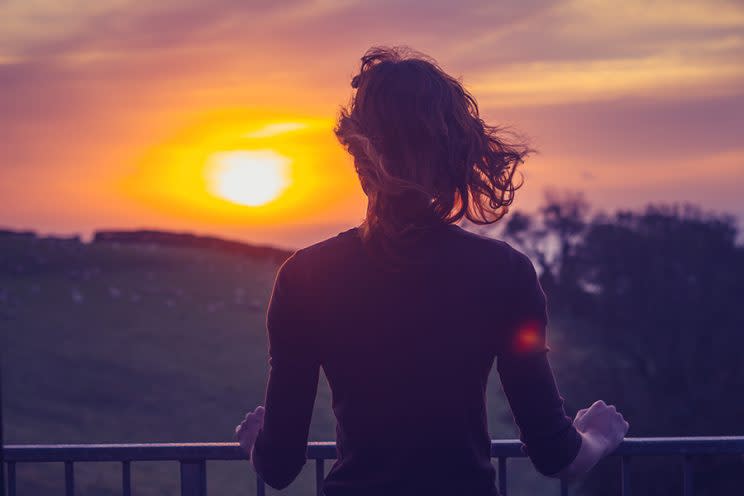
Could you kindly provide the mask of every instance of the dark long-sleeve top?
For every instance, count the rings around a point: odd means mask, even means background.
[[[567,416],[546,355],[546,299],[530,259],[506,243],[469,232],[456,225],[443,224],[431,230],[406,252],[417,261],[397,271],[385,270],[372,249],[362,241],[357,227],[293,253],[278,270],[267,314],[270,371],[265,398],[265,421],[255,443],[253,465],[266,483],[279,490],[292,482],[305,463],[309,429],[321,366],[329,382],[337,425],[337,459],[325,479],[326,496],[407,495],[454,494],[476,496],[497,495],[486,413],[486,383],[494,361],[526,452],[541,474],[555,474],[572,462],[579,450],[582,439]]]

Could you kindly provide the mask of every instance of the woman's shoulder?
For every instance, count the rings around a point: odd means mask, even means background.
[[[357,227],[353,227],[336,234],[300,248],[293,252],[285,261],[283,265],[288,269],[297,270],[301,270],[305,267],[318,267],[323,265],[328,262],[338,261],[340,256],[347,255],[358,239],[357,234]]]
[[[516,283],[521,285],[534,279],[536,272],[532,261],[524,252],[506,241],[462,228],[459,231],[460,247],[456,250],[461,254],[457,257],[462,261],[457,265],[470,267],[476,273],[490,281],[498,280],[508,285]]]
[[[343,247],[351,244],[358,239],[358,227],[353,227],[346,230],[339,232],[335,235],[325,238],[297,250],[295,253],[298,257],[317,257],[327,255],[335,252]]]
[[[482,234],[465,228],[459,227],[457,231],[460,237],[466,243],[470,245],[473,251],[485,257],[490,258],[498,257],[513,261],[527,256],[523,253],[504,240]]]

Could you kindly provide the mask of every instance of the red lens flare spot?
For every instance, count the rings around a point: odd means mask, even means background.
[[[517,351],[522,352],[539,351],[545,348],[541,335],[539,325],[535,322],[528,322],[520,327],[515,336],[515,340],[514,344]]]

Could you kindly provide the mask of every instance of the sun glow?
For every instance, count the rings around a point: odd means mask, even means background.
[[[167,140],[154,144],[140,157],[137,169],[119,183],[121,193],[135,200],[149,211],[175,219],[188,229],[220,227],[238,232],[248,226],[266,232],[284,229],[288,225],[314,223],[319,225],[342,224],[351,216],[362,217],[366,208],[366,199],[359,183],[351,158],[338,142],[333,132],[334,119],[291,115],[267,116],[258,110],[228,109],[195,118],[193,122],[175,130]]]
[[[290,159],[272,150],[239,150],[214,153],[209,159],[206,172],[209,190],[212,194],[236,204],[248,206],[260,206],[277,199],[290,183]]]

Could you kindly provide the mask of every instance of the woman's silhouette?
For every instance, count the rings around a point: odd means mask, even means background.
[[[337,428],[338,457],[324,484],[326,496],[399,495],[496,495],[485,404],[486,382],[494,360],[526,451],[538,471],[551,477],[572,478],[584,473],[621,441],[629,425],[616,410],[600,401],[579,412],[573,422],[566,414],[546,356],[546,301],[530,259],[503,242],[470,233],[454,223],[463,218],[480,225],[494,222],[504,215],[520,184],[517,168],[531,149],[510,140],[505,130],[483,123],[475,99],[429,57],[405,48],[373,47],[363,55],[360,72],[351,81],[356,91],[348,107],[341,110],[335,132],[354,159],[355,167],[368,200],[367,216],[360,225],[294,253],[278,270],[267,316],[271,368],[264,405],[249,413],[235,431],[258,473],[269,486],[281,489],[292,482],[306,462],[306,444],[321,366],[332,389]]]

